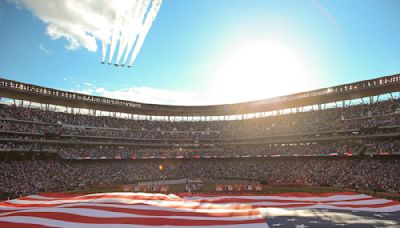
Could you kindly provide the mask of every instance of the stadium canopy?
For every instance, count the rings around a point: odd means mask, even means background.
[[[394,92],[400,92],[400,74],[387,76],[330,87],[266,99],[233,104],[210,105],[200,106],[185,106],[141,103],[133,101],[121,100],[66,91],[54,89],[11,80],[0,78],[0,97],[61,106],[94,110],[151,116],[214,116],[241,115],[255,113],[275,111],[286,109],[298,108],[313,105],[318,105],[341,101],[357,99],[365,97],[377,96]]]

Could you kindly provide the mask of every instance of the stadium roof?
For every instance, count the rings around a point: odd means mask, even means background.
[[[121,100],[66,91],[49,88],[6,79],[0,78],[0,96],[8,98],[23,100],[45,104],[49,104],[70,107],[133,114],[160,116],[222,116],[274,111],[278,110],[330,103],[339,101],[356,99],[383,94],[400,91],[400,74],[388,76],[325,88],[303,92],[261,100],[231,104],[196,106],[179,106],[156,104],[152,104]]]

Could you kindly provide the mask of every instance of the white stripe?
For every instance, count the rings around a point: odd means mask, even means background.
[[[179,201],[157,200],[133,200],[129,199],[111,198],[100,198],[96,199],[84,199],[76,200],[78,199],[68,200],[59,200],[49,201],[27,200],[11,200],[7,203],[18,205],[22,205],[31,204],[33,205],[38,204],[50,205],[55,204],[60,204],[77,203],[81,202],[100,203],[113,203],[134,204],[145,204],[154,206],[167,207],[203,207],[203,209],[209,209],[208,207],[219,209],[223,209],[227,208],[229,209],[230,205],[235,206],[234,204],[227,204],[207,203],[209,202],[204,203],[188,201]],[[244,202],[237,205],[246,205]]]
[[[191,209],[187,207],[195,207],[199,210],[207,210],[211,211],[218,210],[222,210],[220,212],[237,211],[234,209],[230,209],[229,206],[248,205],[257,205],[261,207],[272,207],[289,206],[293,208],[297,208],[301,208],[302,206],[296,207],[296,205],[304,203],[290,203],[268,202],[246,203],[203,203],[188,201],[179,201],[157,200],[135,200],[125,199],[105,198],[107,199],[99,198],[101,199],[61,200],[48,201],[26,200],[11,200],[8,202],[19,205],[30,204],[43,204],[51,206],[51,204],[69,204],[85,202],[90,203],[122,203],[134,205],[135,204],[145,204],[157,207],[177,208],[181,209],[186,207],[189,211]],[[363,200],[357,201],[341,202],[327,203],[326,205],[333,205],[364,205],[364,206],[380,204],[391,202],[391,200],[381,199],[372,199],[370,200]],[[325,205],[320,203],[318,205]]]
[[[166,207],[159,207],[148,205],[135,205],[125,204],[127,205],[121,204],[108,204],[96,203],[92,203],[88,202],[90,203],[79,203],[63,204],[55,206],[51,206],[48,208],[56,208],[54,207],[61,208],[67,207],[90,206],[107,207],[122,208],[132,209],[147,210],[155,210],[176,212],[183,211],[189,212],[210,213],[220,213],[241,212],[246,212],[249,210],[247,209],[220,209],[216,208],[210,209],[187,208],[181,207],[182,208]],[[16,210],[14,211],[30,209],[42,208],[44,207],[3,207],[8,209],[9,210]]]
[[[54,227],[63,227],[67,228],[71,227],[76,228],[107,228],[111,227],[116,228],[149,228],[154,226],[141,225],[127,224],[92,224],[71,222],[56,220],[41,218],[26,216],[12,216],[8,217],[0,217],[0,221],[10,222],[17,223],[25,223],[42,225]],[[268,228],[268,225],[265,223],[254,223],[252,224],[225,225],[209,226],[178,226],[180,228],[202,228],[206,227],[219,228]],[[163,224],[162,228],[171,228],[177,226],[164,225]]]
[[[393,202],[392,200],[382,199],[373,199],[369,200],[353,201],[348,202],[344,201],[345,202],[336,202],[328,203],[326,204],[333,205],[374,205],[388,203]]]
[[[120,196],[140,197],[164,197],[172,199],[181,199],[181,198],[173,194],[169,194],[155,193],[146,193],[138,192],[140,193],[120,192],[114,192],[110,193],[98,193],[90,194],[75,196],[68,196],[68,193],[63,196],[59,197],[55,197],[39,195],[33,195],[27,196],[31,198],[42,199],[49,199],[47,200],[54,199],[61,199],[65,197],[68,198],[80,199],[80,198],[96,196],[115,196],[122,195]]]
[[[47,200],[52,199],[56,199],[56,197],[52,197],[37,195],[31,195],[27,196],[27,197],[35,199],[42,199]]]
[[[164,207],[158,207],[146,205],[132,205],[126,204],[128,205],[112,204],[108,204],[88,203],[73,203],[75,204],[71,204],[59,205],[55,207],[66,207],[87,206],[93,206],[104,207],[125,208],[129,209],[148,210],[168,211],[175,212],[191,212],[208,213],[212,214],[213,213],[221,213],[240,212],[247,212],[250,210],[246,209],[209,209],[187,208],[176,208],[170,207],[172,208]],[[256,209],[251,209],[254,210]]]
[[[197,216],[187,216],[173,215],[161,216],[139,215],[131,213],[115,212],[103,210],[94,209],[78,208],[37,208],[35,209],[29,209],[21,211],[0,213],[0,216],[11,216],[15,213],[18,217],[18,213],[33,212],[46,212],[63,213],[84,216],[89,217],[93,217],[95,222],[95,218],[120,218],[124,217],[129,218],[155,218],[162,219],[163,217],[168,218],[186,219],[195,220],[205,220],[210,219],[215,220],[228,221],[253,220],[263,218],[259,215],[241,216],[228,216],[224,217],[214,216],[207,217]]]
[[[359,207],[355,208],[351,207],[339,207],[331,205],[317,204],[315,205],[302,207],[290,208],[285,208],[288,209],[326,209],[345,210],[355,210],[360,211],[379,212],[395,212],[400,211],[400,205],[389,206],[377,208],[367,207]],[[261,210],[262,210],[262,208],[258,208]],[[278,208],[281,209],[283,208]]]
[[[11,204],[23,205],[28,204],[43,204],[47,205],[58,204],[65,204],[85,202],[94,203],[113,203],[136,204],[144,204],[156,206],[169,207],[192,207],[194,206],[209,207],[209,206],[222,208],[231,206],[240,205],[246,205],[269,206],[279,207],[280,206],[295,206],[301,204],[324,203],[324,201],[318,202],[270,202],[266,201],[262,202],[242,202],[218,203],[206,202],[180,201],[156,200],[140,200],[117,198],[98,198],[96,199],[82,199],[56,200],[50,201],[28,200],[13,200],[7,201]],[[387,203],[393,201],[385,199],[370,199],[372,200],[348,201],[342,202],[338,201],[326,203],[332,205],[371,205]]]
[[[71,196],[70,200],[77,199],[94,196],[117,196],[114,198],[118,198],[118,195],[130,197],[166,197],[172,200],[183,200],[181,199],[190,200],[212,200],[235,199],[263,200],[282,200],[305,201],[314,201],[318,202],[333,201],[352,200],[364,198],[372,198],[371,196],[363,194],[351,195],[343,195],[339,194],[330,196],[322,197],[313,197],[315,196],[307,197],[297,197],[275,196],[252,195],[246,196],[210,196],[188,196],[180,197],[173,194],[168,195],[159,193],[151,194],[153,193],[138,193],[116,192],[111,193],[100,193],[84,195],[72,197]],[[31,198],[44,199],[49,199],[62,200],[63,197],[52,197],[36,195],[32,195]],[[67,194],[66,197],[69,198]]]
[[[0,211],[3,210],[11,210],[20,209],[17,207],[4,206],[0,205]]]
[[[370,198],[372,197],[364,194],[352,195],[342,195],[338,194],[338,195],[323,197],[296,197],[274,196],[220,196],[214,197],[192,196],[187,196],[183,197],[183,199],[190,200],[200,200],[204,199],[208,200],[217,199],[215,200],[222,199],[228,199],[230,198],[259,200],[283,200],[304,201],[314,201],[318,202],[333,201],[352,200],[366,198]]]

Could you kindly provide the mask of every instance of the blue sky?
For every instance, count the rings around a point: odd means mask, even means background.
[[[264,98],[376,77],[400,72],[400,28],[397,24],[400,20],[400,0],[350,0],[323,1],[313,0],[303,1],[249,0],[164,0],[157,16],[148,34],[132,68],[115,67],[101,64],[101,42],[97,40],[98,49],[95,53],[82,46],[73,50],[67,49],[69,41],[62,37],[55,39],[46,32],[50,22],[44,22],[39,13],[27,5],[41,2],[9,1],[0,0],[0,77],[51,87],[143,102],[177,104],[204,104],[229,103]],[[80,17],[75,19],[79,23]]]

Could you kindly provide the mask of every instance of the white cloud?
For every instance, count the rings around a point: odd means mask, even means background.
[[[88,82],[84,82],[84,86],[85,85],[89,87],[94,87],[94,85],[93,84]]]
[[[53,51],[52,50],[45,47],[43,46],[45,45],[39,44],[39,49],[45,53],[45,54],[49,54]]]
[[[113,91],[108,90],[102,87],[98,87],[95,91],[98,95],[111,98],[127,100],[146,103],[158,104],[181,105],[190,105],[199,104],[200,100],[198,99],[200,94],[196,92],[186,91],[177,91],[146,87],[138,87],[126,88]]]
[[[48,25],[47,30],[47,34],[53,39],[66,38],[70,43],[65,47],[72,50],[82,46],[90,51],[96,51],[97,49],[96,39],[100,36],[102,29],[109,25],[111,18],[107,11],[107,0],[96,0],[80,1],[76,0],[62,1],[43,0],[39,1],[35,0],[14,0],[15,4],[20,7],[22,4],[41,20]]]
[[[88,95],[93,95],[94,90],[91,88],[84,88],[82,89],[74,89],[68,90],[71,92],[80,93]]]
[[[129,53],[133,53],[128,65],[132,64],[142,45],[148,31],[159,10],[162,0],[58,0],[7,0],[15,3],[17,8],[25,7],[29,10],[47,25],[46,33],[52,39],[56,39],[65,38],[68,42],[66,49],[73,50],[82,47],[92,52],[96,52],[98,48],[97,44],[97,40],[101,41],[103,45],[102,61],[105,61],[107,46],[110,43],[110,62],[114,57],[114,50],[118,52],[116,63],[119,63],[124,53],[124,57],[121,63],[126,63]],[[138,41],[135,46],[132,46],[137,36]],[[119,41],[119,50],[116,49]]]
[[[172,105],[207,105],[226,104],[247,101],[252,99],[239,99],[235,96],[229,97],[224,95],[224,90],[218,90],[218,95],[208,90],[204,90],[199,92],[184,90],[171,90],[140,86],[129,87],[115,90],[109,90],[103,87],[97,87],[96,85],[86,82],[81,85],[77,85],[74,89],[70,89],[69,91],[91,95],[94,95],[123,100],[145,103]]]
[[[105,89],[101,87],[98,88],[94,91],[99,94],[101,94],[105,92]]]
[[[210,104],[211,100],[212,99],[208,99],[200,93],[191,91],[183,91],[171,90],[155,88],[139,86],[132,87],[115,90],[109,90],[103,87],[98,87],[91,83],[85,82],[82,84],[78,85],[74,88],[68,90],[68,91],[90,95],[94,95],[117,99],[137,102],[157,104],[178,105],[201,105]]]

